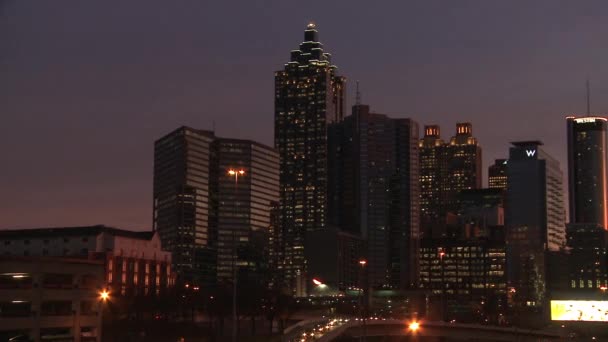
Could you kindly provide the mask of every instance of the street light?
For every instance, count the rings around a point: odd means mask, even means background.
[[[420,326],[419,322],[415,321],[414,321],[409,324],[409,330],[415,333],[419,330]]]
[[[237,250],[236,231],[236,227],[234,227],[232,231],[233,253],[232,263],[233,273],[233,332],[232,341],[236,342],[237,330],[237,307],[236,303],[237,299],[237,263],[236,261],[237,257],[236,248]],[[227,174],[231,177],[235,177],[235,203],[234,208],[235,220],[238,212],[238,203],[237,199],[238,185],[238,180],[239,176],[244,176],[246,172],[242,169],[237,170],[235,169],[228,169]]]
[[[100,300],[104,302],[108,300],[109,298],[109,293],[108,291],[104,289],[99,294],[99,296]]]
[[[365,309],[364,292],[365,283],[364,278],[364,270],[367,264],[367,260],[362,259],[358,261],[361,268],[360,273],[360,278],[359,282],[360,288],[359,292],[360,308],[360,313],[362,317],[363,329],[362,341],[366,341],[366,318],[367,310]]]

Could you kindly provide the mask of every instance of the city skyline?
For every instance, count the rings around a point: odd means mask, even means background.
[[[0,72],[8,76],[0,82],[0,101],[5,104],[8,120],[3,126],[1,152],[7,159],[0,182],[4,195],[0,200],[0,228],[97,224],[146,229],[151,228],[152,147],[154,139],[182,125],[211,130],[215,120],[217,136],[250,139],[272,146],[272,72],[280,69],[309,19],[317,23],[322,41],[333,54],[341,75],[348,77],[346,112],[354,103],[354,81],[360,79],[364,102],[400,118],[410,117],[420,123],[450,127],[459,121],[470,121],[476,128],[475,134],[484,150],[484,171],[494,159],[507,157],[509,142],[524,139],[542,139],[548,152],[566,166],[566,144],[563,124],[565,115],[585,112],[584,80],[589,76],[592,84],[592,113],[606,112],[606,104],[601,102],[606,76],[599,67],[606,54],[596,41],[608,28],[594,19],[591,8],[574,8],[536,4],[523,14],[517,14],[513,5],[483,5],[468,14],[466,6],[411,5],[410,10],[427,19],[438,11],[439,28],[423,30],[423,18],[410,23],[403,19],[367,25],[334,23],[329,19],[339,6],[331,4],[327,14],[308,10],[295,17],[277,19],[275,28],[248,17],[243,23],[261,25],[250,33],[234,30],[235,20],[223,23],[211,19],[207,26],[195,25],[200,18],[187,12],[192,9],[205,9],[205,5],[185,5],[166,14],[168,23],[183,17],[184,22],[173,29],[186,35],[161,35],[159,44],[144,40],[130,47],[125,45],[150,33],[167,32],[154,21],[162,8],[153,3],[140,13],[137,5],[123,5],[118,9],[128,14],[139,14],[143,24],[142,31],[130,28],[128,18],[119,18],[109,9],[94,14],[99,5],[72,8],[64,14],[60,5],[36,4],[36,9],[24,2],[0,1],[0,16],[5,17],[0,36],[6,43],[0,62]],[[88,19],[112,19],[117,26],[105,24],[100,32],[84,23]],[[542,30],[533,21],[544,9],[555,15]],[[369,15],[375,20],[391,11],[364,11],[354,3],[355,16]],[[515,61],[499,54],[522,43],[524,49]],[[264,18],[282,10],[275,4],[266,11],[249,5],[256,15]],[[572,51],[594,51],[597,62],[585,67],[580,62],[588,59]],[[404,51],[389,45],[402,34],[413,49]],[[245,62],[229,59],[243,47],[252,54]],[[463,23],[472,17],[490,29],[483,33],[477,25]],[[522,18],[521,27],[510,27],[508,18]],[[217,27],[220,38],[210,38],[203,33]],[[211,58],[205,43],[215,43],[216,50]],[[357,53],[369,44],[375,54]],[[490,18],[497,14],[505,15],[493,26]],[[412,29],[421,34],[426,40],[406,32]],[[453,36],[447,32],[448,24],[457,30]],[[112,53],[112,49],[122,49],[123,57]],[[34,28],[19,26],[35,20]],[[394,77],[389,82],[383,78],[389,71]],[[186,64],[182,67],[168,66],[177,61]],[[370,40],[383,34],[389,36],[374,42]],[[560,69],[568,70],[553,76],[548,74]],[[230,101],[236,93],[243,101]],[[238,37],[240,41],[218,46]],[[517,35],[523,32],[530,33],[524,39]],[[353,41],[351,31],[360,37]],[[496,87],[495,79],[505,81]],[[159,66],[160,72],[148,73]],[[55,20],[65,24],[57,28]],[[384,70],[378,64],[389,64]]]

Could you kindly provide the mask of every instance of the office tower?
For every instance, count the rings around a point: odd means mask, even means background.
[[[470,235],[460,237],[426,238],[421,239],[420,262],[420,288],[430,291],[428,306],[430,311],[426,314],[433,319],[449,321],[455,319],[461,322],[486,322],[497,323],[507,310],[506,249],[504,235],[497,234],[485,237]]]
[[[273,204],[279,200],[279,155],[274,149],[253,141],[236,139],[218,138],[213,143],[217,171],[213,172],[217,177],[217,192],[214,196],[217,200],[217,206],[214,210],[215,214],[217,237],[217,281],[230,281],[233,276],[233,269],[235,262],[239,265],[239,272],[247,272],[251,275],[261,273],[266,264],[269,235],[269,230],[272,226],[271,216]]]
[[[509,282],[515,294],[515,305],[533,310],[540,311],[545,304],[547,271],[545,266],[547,251],[557,251],[564,246],[565,240],[562,173],[558,162],[544,151],[540,141],[522,141],[513,143],[510,149],[507,176],[508,182],[507,191],[506,218],[508,249]]]
[[[451,138],[449,144],[445,146],[446,156],[445,164],[446,166],[446,174],[444,177],[444,182],[447,186],[445,190],[446,206],[447,212],[456,213],[460,205],[458,200],[458,196],[461,190],[468,189],[476,189],[481,188],[482,174],[481,170],[482,162],[482,158],[481,147],[477,144],[477,139],[472,136],[472,125],[469,123],[457,123],[457,130],[456,135]]]
[[[436,125],[424,126],[424,136],[419,143],[419,151],[420,159],[419,163],[420,169],[420,189],[421,197],[420,201],[421,217],[424,221],[432,221],[439,220],[440,216],[445,210],[441,196],[441,183],[445,172],[444,157],[444,151],[445,143],[440,137],[440,127]]]
[[[507,173],[508,161],[505,159],[496,159],[493,165],[489,166],[488,171],[488,188],[499,189],[506,191],[507,189]]]
[[[606,205],[608,200],[607,167],[607,119],[600,117],[567,117],[568,157],[569,193],[570,223],[596,224],[608,230],[608,213]]]
[[[456,134],[446,143],[441,139],[439,126],[435,125],[425,126],[425,136],[419,141],[420,151],[421,216],[425,224],[444,222],[448,213],[457,213],[459,208],[458,195],[461,190],[468,189],[476,189],[481,187],[481,163],[482,159],[481,148],[472,134],[472,125],[468,123],[456,123]]]
[[[158,232],[165,250],[172,252],[172,260],[179,279],[183,281],[200,281],[213,279],[215,275],[214,247],[212,227],[210,220],[210,171],[212,163],[211,150],[214,137],[213,132],[181,127],[156,141],[154,148],[153,224],[154,230]]]
[[[285,245],[285,274],[288,281],[300,283],[300,289],[306,277],[306,263],[304,251],[304,237],[306,232],[325,228],[327,224],[327,193],[328,189],[327,130],[328,124],[340,121],[343,116],[345,79],[337,75],[335,66],[331,64],[331,55],[323,51],[323,46],[319,41],[316,26],[310,23],[304,33],[304,40],[297,50],[292,50],[290,60],[281,71],[275,72],[275,146],[279,151],[281,163],[280,172],[281,191],[280,196],[280,216]]]
[[[582,117],[568,116],[567,121],[568,154],[569,199],[570,217],[567,227],[567,239],[570,250],[568,261],[570,266],[569,275],[569,288],[578,293],[592,293],[608,286],[608,214],[606,205],[608,200],[607,179],[607,118],[590,116]]]
[[[173,262],[180,281],[192,281],[205,284],[232,279],[233,261],[236,246],[240,254],[236,254],[238,265],[245,265],[238,270],[257,270],[267,241],[271,222],[272,203],[278,201],[279,182],[278,175],[278,154],[274,149],[249,140],[218,138],[212,132],[181,127],[155,142],[154,187],[154,230],[158,232],[165,250],[172,252]]]
[[[346,117],[343,122],[331,125],[329,148],[330,160],[329,203],[331,223],[337,226],[343,231],[361,235],[367,242],[366,263],[369,285],[373,287],[389,286],[398,289],[408,288],[417,283],[418,272],[419,198],[418,171],[418,124],[411,119],[394,119],[382,114],[372,113],[368,105],[355,105],[351,116]]]

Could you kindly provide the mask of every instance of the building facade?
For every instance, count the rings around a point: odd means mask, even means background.
[[[297,50],[292,50],[290,60],[281,71],[275,72],[275,146],[279,151],[281,163],[280,168],[280,217],[285,246],[285,274],[287,281],[291,282],[293,289],[296,282],[302,283],[306,278],[306,267],[304,239],[306,231],[325,229],[327,225],[327,203],[328,171],[327,148],[327,127],[330,123],[342,121],[345,98],[345,79],[337,75],[336,66],[331,64],[331,55],[323,50],[323,46],[319,41],[316,26],[312,23],[307,26],[304,35],[304,41]]]
[[[579,295],[596,293],[608,287],[608,217],[607,150],[607,119],[603,117],[595,117],[589,116],[581,117],[567,116],[569,200],[569,222],[567,226],[567,239],[569,250],[569,289]]]
[[[183,281],[196,282],[208,282],[215,277],[215,236],[210,208],[212,199],[210,195],[212,155],[213,132],[193,129],[188,127],[182,127],[157,140],[154,145],[153,215],[153,229],[158,232],[164,249],[171,252],[174,268]]]
[[[367,242],[367,249],[363,254],[367,260],[367,273],[370,286],[378,288],[388,286],[398,289],[410,288],[417,283],[419,224],[418,143],[418,124],[410,119],[394,119],[382,114],[372,113],[368,105],[355,105],[351,116],[346,117],[341,123],[331,124],[329,149],[330,157],[330,189],[329,194],[330,222],[345,231],[360,235]]]
[[[74,258],[28,257],[14,257],[0,256],[0,341],[43,341],[54,340],[82,342],[87,341],[101,342],[102,332],[102,314],[105,303],[100,297],[100,293],[104,288],[104,262]]]
[[[217,192],[214,196],[217,200],[217,208],[214,208],[217,234],[217,281],[229,281],[233,278],[234,264],[238,265],[241,271],[251,271],[250,273],[260,273],[267,263],[268,253],[269,228],[273,226],[271,214],[273,206],[279,199],[279,155],[273,148],[248,140],[218,138],[214,142],[214,150],[216,154],[217,170],[212,174],[217,174]]]
[[[489,166],[488,171],[488,187],[494,189],[500,189],[506,191],[507,189],[507,173],[508,161],[505,159],[496,159],[493,165]]]
[[[188,127],[181,127],[155,142],[154,205],[155,230],[159,233],[164,248],[177,258],[174,263],[180,281],[209,285],[219,282],[229,282],[234,276],[234,264],[238,265],[240,271],[260,271],[267,264],[269,233],[273,203],[279,202],[279,155],[274,149],[254,141],[216,137],[213,132],[198,130]]]
[[[494,323],[499,321],[500,314],[505,314],[507,306],[506,249],[504,238],[494,236],[480,237],[469,236],[465,238],[422,239],[420,257],[420,287],[431,291],[432,310],[441,313],[433,316],[438,316],[447,321],[454,319],[461,321],[483,321],[487,319]]]
[[[563,201],[563,176],[558,162],[543,150],[541,141],[513,142],[510,149],[507,174],[508,184],[507,188],[506,221],[509,258],[508,263],[510,287],[515,294],[514,306],[540,312],[546,304],[547,251],[558,251],[565,246],[565,213]]]
[[[472,125],[468,123],[456,123],[456,134],[446,143],[441,139],[439,126],[435,125],[425,126],[425,136],[419,141],[420,151],[421,216],[424,224],[443,223],[449,213],[457,213],[459,206],[458,195],[461,190],[470,189],[476,189],[481,187],[482,175],[481,171],[482,155],[481,148],[472,134]]]
[[[172,267],[171,254],[163,250],[158,233],[147,231],[139,232],[123,230],[99,225],[99,226],[7,230],[0,230],[0,254],[5,256],[60,257],[76,258],[103,261],[105,273],[104,278],[107,287],[113,295],[129,297],[153,295],[159,295],[174,285],[175,277]]]

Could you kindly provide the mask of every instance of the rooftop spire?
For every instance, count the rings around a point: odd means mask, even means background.
[[[356,105],[361,105],[361,93],[359,89],[359,80],[357,80],[356,83]]]

